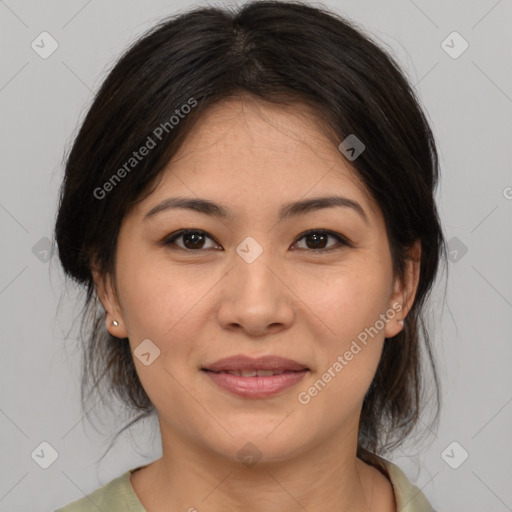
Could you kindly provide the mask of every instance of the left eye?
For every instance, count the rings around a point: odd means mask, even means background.
[[[217,247],[215,241],[203,231],[199,230],[182,230],[171,235],[164,240],[163,244],[167,246],[171,245],[175,245],[181,249],[192,251],[202,249],[209,249]],[[294,245],[298,244],[303,239],[307,240],[305,249],[310,249],[314,251],[327,251],[332,250],[332,247],[326,249],[325,247],[329,238],[334,239],[342,246],[347,246],[351,244],[342,236],[332,232],[323,230],[313,230],[303,234]],[[204,247],[206,238],[214,242],[213,246],[208,247]],[[178,239],[183,239],[183,245],[175,244]],[[299,248],[304,250],[304,247]]]
[[[333,250],[333,248],[326,249],[325,246],[329,238],[337,240],[341,246],[348,246],[349,244],[347,240],[340,235],[327,231],[316,230],[312,230],[302,235],[298,240],[307,239],[312,241],[307,248],[311,249],[315,251],[326,251]],[[297,244],[300,242],[296,242]]]

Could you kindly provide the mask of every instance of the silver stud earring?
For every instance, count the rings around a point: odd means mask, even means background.
[[[114,326],[118,326],[120,324],[115,320],[113,320],[112,323]]]
[[[402,326],[403,326],[404,322],[404,320],[398,320],[398,324]]]

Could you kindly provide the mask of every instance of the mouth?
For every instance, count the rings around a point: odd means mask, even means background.
[[[310,369],[303,364],[292,360],[275,356],[267,356],[255,359],[247,356],[240,355],[219,360],[200,369],[209,377],[212,382],[225,391],[243,398],[265,398],[273,396],[293,386],[303,379]]]
[[[201,369],[204,371],[220,374],[227,374],[234,375],[242,377],[265,377],[285,374],[288,373],[297,373],[297,370],[285,370],[281,371],[277,370],[228,370],[214,371],[206,369]]]
[[[261,374],[261,376],[267,376],[275,374],[280,374],[285,372],[309,370],[307,366],[294,360],[277,356],[269,355],[257,358],[253,358],[245,355],[237,355],[221,359],[213,363],[208,364],[200,369],[217,373],[224,372],[256,372],[256,374],[249,374],[243,376],[252,377],[256,376],[260,372],[273,372],[269,374]]]

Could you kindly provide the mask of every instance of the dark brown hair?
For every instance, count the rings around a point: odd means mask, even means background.
[[[434,198],[438,177],[438,158],[433,134],[412,88],[392,57],[347,20],[327,9],[296,2],[254,1],[237,8],[197,8],[163,20],[136,41],[110,70],[86,115],[67,158],[55,230],[60,260],[65,273],[81,285],[86,293],[82,322],[84,349],[82,381],[82,408],[104,380],[104,387],[139,415],[115,435],[155,411],[138,378],[128,341],[112,337],[104,326],[105,314],[97,298],[91,273],[93,260],[103,274],[115,276],[114,266],[117,237],[122,219],[129,209],[153,190],[163,169],[204,111],[214,103],[238,94],[281,105],[303,104],[310,107],[318,121],[337,137],[336,145],[353,133],[366,145],[363,153],[350,163],[384,214],[395,275],[402,277],[409,249],[419,239],[422,247],[418,290],[402,331],[391,340],[385,341],[381,360],[362,407],[357,456],[377,466],[379,455],[399,445],[419,420],[424,387],[420,341],[432,370],[437,422],[440,404],[439,384],[427,328],[424,321],[424,307],[446,249]],[[165,126],[157,145],[129,171],[118,171],[159,127]],[[195,102],[172,128],[168,119],[184,111],[183,106]]]

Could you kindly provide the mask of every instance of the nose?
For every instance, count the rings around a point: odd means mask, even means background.
[[[221,302],[218,312],[218,320],[223,329],[234,330],[243,330],[248,336],[260,337],[286,329],[293,323],[295,314],[293,306],[293,293],[291,283],[286,283],[286,277],[275,260],[271,258],[268,252],[264,251],[254,262],[249,263],[237,254],[234,257],[234,264],[226,276],[222,281]]]

